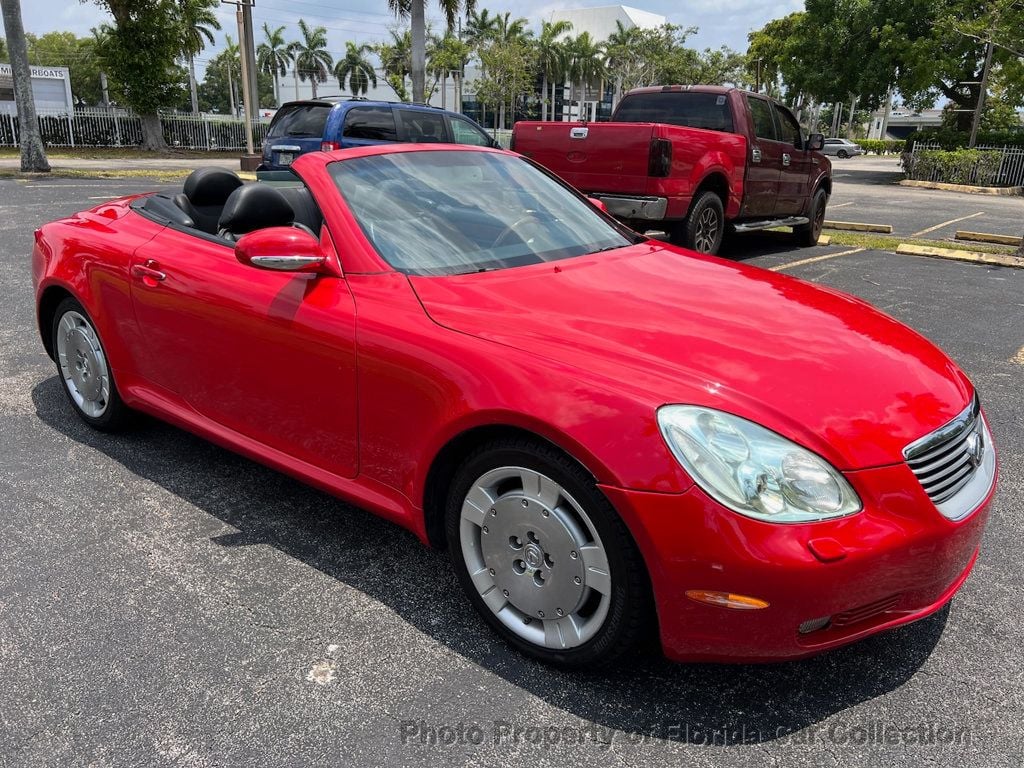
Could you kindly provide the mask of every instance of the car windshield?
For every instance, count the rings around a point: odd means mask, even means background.
[[[568,188],[519,157],[486,152],[444,150],[375,155],[332,163],[329,169],[345,201],[376,250],[396,270],[415,275],[448,275],[492,270],[553,261],[623,247],[641,239],[614,225]]]

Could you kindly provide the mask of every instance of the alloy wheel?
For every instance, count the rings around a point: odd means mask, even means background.
[[[86,318],[78,312],[72,310],[64,313],[60,320],[56,334],[57,360],[64,382],[75,405],[86,415],[92,418],[99,418],[107,409],[110,399],[110,380],[109,369],[96,332]]]

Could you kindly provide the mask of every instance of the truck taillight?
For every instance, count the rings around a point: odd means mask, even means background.
[[[670,173],[672,162],[672,146],[670,141],[662,138],[656,138],[651,141],[650,147],[648,176],[653,177],[667,177]]]
[[[324,152],[329,152],[338,150],[342,147],[339,143],[330,141],[322,141],[320,150]]]

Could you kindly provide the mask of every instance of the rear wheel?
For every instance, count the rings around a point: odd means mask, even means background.
[[[453,482],[445,514],[450,553],[459,578],[470,600],[492,628],[517,649],[546,662],[575,668],[608,664],[635,646],[646,628],[650,609],[646,572],[632,538],[614,509],[584,470],[551,446],[525,439],[510,439],[485,445],[466,460]]]
[[[721,198],[714,192],[708,190],[701,193],[693,203],[687,219],[681,224],[673,241],[679,240],[684,247],[702,253],[717,254],[723,240],[725,228],[724,208]]]
[[[849,153],[845,149],[842,149],[838,150],[837,155],[840,159],[846,159],[849,157]]]
[[[805,225],[800,225],[793,228],[794,235],[799,245],[805,247],[816,245],[823,229],[828,198],[827,194],[824,189],[819,188],[815,193],[811,201],[809,216],[810,222]]]
[[[51,330],[52,347],[63,388],[76,413],[89,425],[101,431],[116,431],[127,423],[130,413],[120,397],[101,341],[90,318],[77,300],[67,297],[58,305]]]

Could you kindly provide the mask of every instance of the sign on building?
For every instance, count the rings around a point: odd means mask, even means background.
[[[68,67],[59,67],[30,66],[32,87],[37,111],[72,111],[73,101]],[[0,112],[14,113],[16,109],[15,104],[11,64],[0,63]]]

